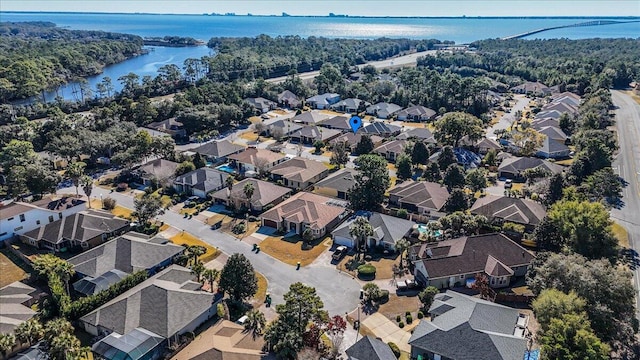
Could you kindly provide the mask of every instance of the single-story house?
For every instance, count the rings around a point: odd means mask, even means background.
[[[310,228],[314,238],[318,238],[324,235],[331,230],[348,214],[347,203],[319,195],[305,192],[300,192],[274,207],[261,215],[262,226],[285,230],[302,236],[305,229]]]
[[[565,144],[569,137],[566,134],[563,130],[558,127],[552,126],[546,126],[541,128],[537,131],[548,138],[562,143]]]
[[[342,116],[336,116],[323,121],[318,125],[325,128],[339,130],[345,132],[351,132],[352,130],[350,123],[350,117]]]
[[[522,179],[522,174],[528,169],[540,168],[547,171],[551,174],[561,173],[563,171],[563,167],[561,166],[542,159],[530,157],[511,157],[503,160],[498,168],[498,176],[514,179]]]
[[[302,103],[300,99],[297,95],[292,92],[288,90],[285,90],[277,95],[277,102],[280,107],[287,108],[291,109],[301,107]]]
[[[177,177],[174,181],[173,188],[179,193],[197,196],[204,199],[210,193],[218,190],[226,186],[226,180],[230,175],[227,173],[215,169],[204,167],[190,172]]]
[[[240,173],[244,173],[248,171],[253,171],[257,172],[262,171],[267,171],[272,167],[287,160],[287,157],[283,154],[264,149],[259,149],[255,147],[249,147],[238,154],[230,155],[228,158],[232,164]]]
[[[173,244],[169,240],[159,236],[154,237],[134,232],[129,232],[87,251],[73,257],[67,261],[73,266],[80,280],[73,284],[74,289],[82,294],[89,295],[105,289],[117,282],[121,277],[139,271],[146,271],[150,276],[172,264],[175,259],[184,252],[185,247]]]
[[[37,313],[30,307],[36,302],[34,298],[37,293],[36,289],[21,282],[17,281],[0,288],[0,334],[5,334],[12,333],[19,325],[35,316]]]
[[[317,125],[331,117],[331,115],[326,114],[319,111],[309,111],[303,112],[290,119],[295,123],[307,125]]]
[[[246,148],[242,145],[233,143],[227,140],[220,140],[218,141],[212,141],[201,145],[196,148],[191,150],[193,152],[198,153],[205,157],[214,164],[218,164],[226,161],[227,157],[230,155],[237,154],[243,151]]]
[[[554,140],[550,138],[545,136],[541,147],[536,150],[536,156],[547,159],[549,158],[556,159],[561,159],[568,158],[571,153],[571,149],[563,142]]]
[[[530,94],[540,96],[544,96],[552,93],[549,87],[541,83],[537,82],[526,82],[526,83],[510,88],[511,92],[521,94]]]
[[[386,159],[390,162],[395,162],[397,158],[400,154],[404,153],[406,146],[410,143],[406,140],[391,140],[393,141],[386,142],[379,146],[373,149],[373,153],[380,155]]]
[[[542,107],[542,111],[548,111],[555,110],[566,113],[573,114],[577,113],[578,109],[578,107],[579,106],[568,103],[562,102],[553,102],[546,104]]]
[[[318,95],[306,99],[306,103],[313,109],[328,109],[332,105],[340,101],[340,95],[335,93],[326,93]]]
[[[416,281],[425,286],[433,286],[439,289],[454,287],[465,286],[467,279],[474,279],[479,272],[488,276],[490,287],[499,288],[508,286],[513,278],[525,276],[535,256],[500,232],[487,234],[462,237],[429,244],[419,244],[410,248],[409,256],[414,266],[414,274]]]
[[[418,105],[412,106],[403,110],[399,111],[397,115],[397,119],[401,121],[411,121],[418,122],[427,121],[435,119],[437,113],[433,110],[423,106]]]
[[[82,211],[86,209],[86,201],[72,196],[65,196],[60,198],[56,197],[46,197],[41,200],[30,203],[13,201],[8,201],[0,202],[0,243],[1,245],[4,241],[38,228],[43,224],[47,224]]]
[[[382,119],[389,119],[395,114],[402,110],[402,107],[396,104],[383,102],[378,103],[370,106],[366,108],[366,114],[370,115],[375,116]]]
[[[377,135],[383,137],[387,137],[399,135],[402,129],[401,127],[395,125],[391,125],[380,121],[375,121],[366,126],[362,128],[361,132],[366,134]]]
[[[298,123],[296,123],[290,120],[285,120],[281,119],[274,122],[265,126],[265,134],[268,136],[273,136],[275,131],[280,131],[283,137],[289,136],[294,133],[303,128],[304,126]]]
[[[505,222],[511,222],[523,225],[531,232],[546,215],[546,211],[543,205],[537,202],[528,199],[494,195],[487,195],[477,199],[469,211],[472,214],[485,216],[491,223],[501,224]]]
[[[541,128],[548,127],[560,127],[559,125],[559,121],[557,118],[553,118],[547,117],[549,118],[538,118],[534,119],[531,123],[531,127],[536,130],[543,129]]]
[[[107,211],[92,209],[88,209],[77,213],[73,214],[50,223],[45,224],[35,229],[20,235],[20,240],[24,243],[42,249],[48,249],[58,252],[65,252],[71,247],[80,247],[84,250],[101,244],[114,236],[119,235],[129,230],[130,226],[130,221],[115,216]]]
[[[275,181],[281,180],[284,186],[299,190],[306,189],[327,176],[329,172],[328,168],[321,162],[301,157],[297,157],[281,163],[273,167],[269,170],[271,178]]]
[[[335,138],[328,143],[333,147],[339,143],[345,144],[349,148],[351,152],[354,152],[357,145],[362,139],[363,133],[361,132],[354,133],[352,132],[346,132]],[[364,136],[369,136],[375,148],[380,145],[381,145],[384,139],[377,135],[369,135],[365,134]]]
[[[304,126],[304,127],[295,132],[290,135],[290,141],[299,142],[306,144],[312,144],[316,141],[319,140],[323,142],[327,142],[337,137],[343,133],[339,130],[319,127],[320,126]]]
[[[172,265],[137,285],[86,315],[79,319],[80,327],[93,336],[102,336],[114,333],[119,336],[126,336],[137,329],[143,329],[147,332],[153,333],[153,337],[158,337],[172,342],[176,341],[178,336],[193,331],[204,322],[216,314],[216,307],[214,301],[214,294],[200,290],[203,285],[196,281],[196,277],[189,269],[176,265]],[[160,346],[167,344],[164,340]],[[148,349],[142,349],[145,354]],[[99,346],[97,342],[94,348]]]
[[[277,104],[273,101],[266,99],[262,97],[259,97],[255,98],[247,98],[243,100],[247,102],[256,109],[259,113],[263,114],[271,110],[273,110],[277,108]]]
[[[534,120],[546,118],[559,119],[565,112],[557,110],[542,110],[535,115]]]
[[[165,350],[166,342],[165,338],[143,328],[136,328],[123,335],[113,332],[96,342],[91,348],[95,358],[102,359],[136,359],[155,360],[160,359]]]
[[[396,250],[395,246],[396,242],[409,236],[415,223],[409,220],[373,212],[365,215],[373,229],[373,233],[370,237],[366,239],[366,248],[373,249],[377,247],[392,251]],[[331,232],[334,244],[346,246],[352,248],[356,247],[357,240],[350,235],[350,228],[358,216],[353,216]]]
[[[183,138],[187,136],[183,123],[178,121],[174,118],[169,119],[157,122],[153,122],[145,126],[149,129],[167,134],[174,138]]]
[[[415,140],[420,141],[431,144],[436,144],[437,142],[434,137],[433,133],[427,128],[409,128],[408,130],[404,131],[397,136],[396,135],[396,139],[405,140]]]
[[[265,344],[263,336],[254,336],[254,333],[245,329],[243,325],[226,320],[222,320],[206,330],[170,359],[173,360],[259,360],[267,358],[267,353],[263,351]]]
[[[421,181],[413,181],[409,180],[398,184],[389,190],[389,206],[401,208],[411,212],[417,213],[423,215],[429,215],[433,212],[440,212],[446,203],[449,197],[449,193],[446,187],[437,183]]]
[[[515,309],[449,290],[444,293],[437,294],[429,310],[431,321],[421,321],[414,330],[409,341],[412,359],[438,360],[461,359],[524,360],[528,349],[528,316]]]
[[[347,356],[347,360],[392,360],[396,358],[389,345],[375,337],[368,335],[363,337],[345,351]]]
[[[138,178],[139,178],[143,185],[149,186],[155,181],[161,184],[169,183],[175,177],[175,173],[178,166],[178,163],[160,158],[158,158],[142,165],[135,170],[134,171]]]
[[[227,186],[211,195],[213,200],[217,203],[235,207],[236,209],[245,208],[250,209],[257,212],[261,212],[266,205],[275,205],[283,201],[293,190],[261,180],[250,178],[246,178],[232,186],[231,191]],[[251,205],[250,207],[244,191],[245,184],[252,184],[254,191],[250,199]]]
[[[486,154],[490,150],[494,150],[498,151],[502,149],[502,146],[495,140],[484,137],[480,139],[473,141],[469,141],[468,137],[465,136],[459,141],[459,145],[466,147],[478,152],[480,154]]]
[[[348,200],[348,192],[356,183],[355,176],[358,172],[357,170],[349,168],[343,168],[316,183],[314,187],[314,193],[339,199]]]
[[[332,105],[331,104],[331,109],[341,112],[354,114],[359,112],[365,109],[372,104],[368,102],[355,98],[350,98],[338,102]]]
[[[481,165],[482,159],[478,154],[465,148],[458,147],[454,149],[454,154],[459,165],[464,166],[465,170],[479,167]],[[433,162],[437,160],[441,152],[442,151],[437,151],[429,156],[429,161]]]

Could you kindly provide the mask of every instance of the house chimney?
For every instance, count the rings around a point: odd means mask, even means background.
[[[522,257],[525,258],[525,253],[526,252],[522,251]]]

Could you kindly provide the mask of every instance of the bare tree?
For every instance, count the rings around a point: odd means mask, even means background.
[[[267,159],[259,157],[257,157],[254,162],[254,165],[256,169],[259,173],[261,175],[265,174],[268,169],[269,163]]]

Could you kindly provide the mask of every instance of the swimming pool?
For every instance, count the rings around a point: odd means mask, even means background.
[[[430,235],[436,238],[440,238],[443,235],[441,231],[439,230],[430,231],[427,226],[426,224],[417,224],[417,229],[421,236],[425,236]]]
[[[232,174],[235,173],[235,168],[231,167],[229,164],[226,164],[216,167],[216,169]]]

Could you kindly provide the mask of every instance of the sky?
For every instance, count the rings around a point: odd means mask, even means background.
[[[233,12],[240,15],[250,13],[257,15],[279,15],[283,12],[293,15],[328,15],[328,13],[369,16],[640,16],[640,0],[606,0],[602,1],[588,0],[539,0],[535,1],[515,0],[452,0],[446,1],[424,0],[327,0],[323,1],[311,0],[289,0],[279,1],[257,0],[129,0],[70,0],[66,1],[50,0],[0,0],[0,11],[109,12],[131,13],[135,12],[192,14]]]

